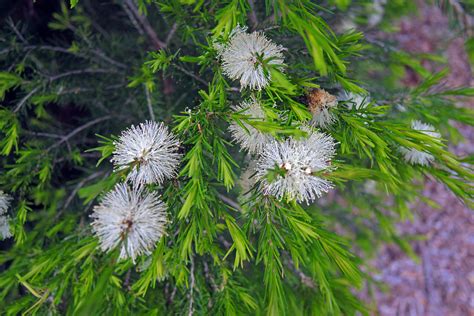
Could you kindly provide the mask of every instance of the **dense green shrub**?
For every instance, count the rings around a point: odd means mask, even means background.
[[[393,43],[364,39],[363,33],[346,28],[349,22],[366,29],[374,12],[370,1],[326,1],[318,5],[308,0],[225,1],[161,0],[74,1],[70,3],[32,4],[43,15],[36,19],[21,19],[14,7],[3,21],[0,36],[0,180],[0,210],[3,238],[0,255],[0,310],[8,315],[23,313],[88,315],[135,314],[276,314],[321,315],[368,313],[369,308],[356,298],[354,290],[375,284],[368,274],[368,261],[380,243],[395,243],[415,257],[406,238],[397,235],[393,224],[412,217],[408,204],[416,199],[426,199],[418,194],[427,176],[443,183],[462,200],[472,206],[471,157],[460,158],[447,151],[447,142],[462,138],[451,122],[474,123],[473,111],[456,105],[458,99],[474,94],[473,88],[445,89],[441,83],[448,71],[431,73],[420,63],[421,57],[443,65],[443,57],[433,55],[415,56],[396,49]],[[398,14],[411,7],[409,2],[389,1],[379,28],[389,33]],[[408,68],[423,80],[414,90],[402,87],[398,82]],[[149,121],[134,131],[128,127]],[[124,195],[135,198],[123,202]]]

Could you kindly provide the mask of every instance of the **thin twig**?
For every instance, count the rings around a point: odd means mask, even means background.
[[[127,69],[128,67],[124,64],[117,61],[105,55],[101,50],[95,49],[90,51],[97,56],[111,64],[123,69]]]
[[[82,74],[99,73],[117,73],[117,72],[110,69],[98,69],[88,68],[86,69],[74,70],[49,77],[49,81],[54,81],[67,76]]]
[[[63,211],[67,209],[75,196],[79,190],[83,187],[85,183],[96,178],[105,172],[101,171],[100,171],[94,173],[83,179],[77,184],[71,193],[68,197],[61,211],[59,211],[55,217],[56,219],[59,218]]]
[[[16,26],[11,18],[8,18],[7,21],[7,23],[12,29],[17,36],[23,43],[27,43],[26,39],[23,36],[16,27]]]
[[[173,37],[177,30],[177,23],[175,22],[172,26],[166,38],[165,42],[165,46],[167,47],[171,41]]]
[[[45,150],[48,152],[54,148],[57,147],[71,138],[80,132],[96,124],[109,119],[112,117],[109,115],[107,115],[89,122],[77,128],[65,136],[59,141],[55,143]]]
[[[172,291],[170,296],[167,302],[168,305],[171,305],[173,303],[175,296],[177,292],[177,286],[174,286],[173,291]]]
[[[126,4],[123,4],[122,6],[128,17],[132,23],[132,24],[138,32],[140,35],[144,36],[145,34],[143,30],[139,24],[137,20]]]
[[[23,98],[21,100],[15,108],[13,112],[13,113],[17,113],[30,97],[40,89],[40,87],[38,86],[31,91]]]
[[[44,50],[63,53],[72,55],[76,57],[84,58],[84,59],[89,57],[85,54],[73,51],[68,48],[58,46],[44,45],[27,45],[20,48],[22,50],[27,50],[25,51],[34,50]],[[123,69],[129,68],[124,64],[117,61],[108,56],[103,52],[96,48],[90,50],[91,53],[110,64]],[[0,55],[15,50],[15,48],[8,48],[0,51]]]
[[[146,99],[149,112],[151,120],[154,121],[155,121],[155,117],[152,106],[152,102],[150,92],[148,88],[145,83],[144,88],[145,86],[145,89]]]
[[[204,273],[205,277],[209,282],[212,288],[213,292],[218,292],[219,290],[215,282],[215,280],[209,270],[209,267],[206,261],[204,259],[203,263],[204,269]],[[212,296],[211,296],[208,301],[208,302],[207,306],[209,310],[211,309],[213,305]]]
[[[209,282],[214,292],[218,292],[218,290],[219,290],[214,278],[211,274],[209,268],[207,261],[204,260],[203,263],[204,269],[204,273],[207,280],[209,280]]]
[[[134,16],[141,25],[143,29],[149,38],[152,44],[156,50],[159,50],[167,46],[166,45],[166,44],[159,39],[156,33],[149,22],[138,10],[133,0],[125,0],[125,3],[128,7]]]
[[[218,197],[227,204],[233,208],[239,211],[240,212],[242,212],[242,208],[241,207],[238,203],[224,195],[220,193],[217,193]]]
[[[316,288],[316,284],[314,282],[313,278],[310,278],[312,277],[306,275],[305,273],[298,269],[296,267],[292,259],[289,254],[285,253],[286,255],[287,263],[294,272],[300,277],[301,283],[312,289]]]
[[[40,132],[36,132],[25,130],[23,130],[23,133],[28,135],[39,136],[47,137],[52,138],[61,139],[65,136],[62,135],[49,133]]]
[[[178,65],[174,64],[173,66],[177,69],[184,73],[185,74],[193,78],[201,83],[206,86],[208,85],[208,82],[207,82],[203,79],[191,72]]]
[[[33,49],[40,50],[46,50],[68,54],[84,58],[86,57],[86,55],[76,52],[74,52],[68,49],[68,48],[56,46],[46,45],[28,45],[21,48],[23,50],[35,50]]]
[[[194,261],[193,256],[191,256],[190,261],[191,265],[190,270],[190,282],[189,301],[189,307],[188,316],[192,316],[194,312],[194,308],[193,303],[194,305],[193,293],[195,284],[194,267]]]
[[[101,154],[97,152],[93,152],[95,153],[83,153],[82,152],[81,157],[86,158],[93,158],[97,160],[97,159],[101,157]],[[71,158],[67,157],[64,157],[63,155],[63,157],[53,160],[53,164],[55,165],[62,162],[66,161]]]
[[[97,91],[97,89],[95,88],[75,87],[77,88],[65,89],[58,89],[57,93],[58,95],[75,94],[86,92]],[[119,89],[123,88],[127,86],[127,83],[122,83],[118,84],[110,85],[108,86],[101,89],[103,90],[110,90]]]

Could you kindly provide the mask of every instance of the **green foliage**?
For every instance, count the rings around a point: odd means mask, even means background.
[[[18,86],[22,81],[21,77],[18,76],[14,74],[6,72],[0,72],[0,101],[4,100],[6,92],[11,89]]]
[[[3,155],[9,155],[13,149],[18,149],[18,141],[20,126],[20,124],[14,113],[13,113],[7,109],[0,108],[0,130],[3,134],[2,139],[0,142],[0,146],[1,150],[0,153]]]
[[[398,236],[395,222],[414,218],[409,208],[416,199],[437,206],[420,194],[426,176],[445,184],[454,194],[472,207],[472,156],[458,157],[447,150],[447,142],[463,140],[452,121],[473,125],[473,110],[459,106],[458,101],[474,96],[472,87],[445,88],[442,84],[449,71],[429,72],[422,59],[444,66],[445,60],[436,55],[413,55],[394,48],[391,43],[366,42],[361,31],[334,32],[339,21],[359,13],[355,22],[365,25],[370,1],[336,0],[318,4],[308,0],[243,1],[203,1],[146,0],[117,2],[71,1],[62,4],[41,22],[52,30],[44,38],[13,22],[0,30],[0,188],[14,197],[9,213],[14,238],[0,247],[0,312],[7,315],[28,314],[119,315],[125,314],[300,315],[367,315],[373,312],[353,294],[365,284],[377,285],[364,271],[371,271],[367,261],[382,243],[393,243],[416,259],[409,241],[419,236]],[[169,211],[166,233],[149,256],[119,261],[117,251],[103,253],[89,226],[91,210],[114,185],[125,180],[129,170],[114,171],[109,161],[121,131],[130,125],[153,119],[167,123],[180,140],[183,156],[177,177],[161,185],[147,185],[147,189],[159,192]],[[251,134],[250,127],[280,140],[307,136],[302,127],[312,119],[306,95],[314,88],[323,88],[335,94],[344,90],[371,96],[367,106],[359,108],[350,101],[340,101],[331,111],[337,121],[324,131],[338,141],[337,153],[330,170],[317,175],[334,183],[337,199],[325,197],[308,206],[266,195],[250,176],[254,156],[244,154],[229,134],[228,125],[233,122]],[[261,91],[248,91],[223,75],[215,43],[224,44],[237,24],[266,33],[267,38],[285,47],[285,67],[267,67],[272,82]],[[231,106],[249,99],[259,100],[266,117],[262,120],[231,110]],[[429,166],[407,164],[400,151],[401,146],[432,154],[434,162]],[[390,30],[391,21],[412,5],[405,1],[389,1],[382,28]],[[410,128],[412,119],[432,124],[444,136],[439,140]],[[399,83],[408,68],[422,80],[418,86],[409,89]],[[270,181],[280,175],[278,170],[268,175]]]

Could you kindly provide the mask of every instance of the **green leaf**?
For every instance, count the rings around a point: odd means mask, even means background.
[[[234,263],[234,270],[239,267],[243,267],[243,262],[249,260],[253,258],[252,251],[252,247],[247,239],[243,233],[240,229],[236,224],[234,219],[230,216],[226,215],[225,217],[225,221],[228,229],[233,241],[232,245],[223,259],[224,259],[235,249],[236,251]]]
[[[97,151],[101,153],[101,157],[98,161],[96,165],[97,166],[98,166],[106,159],[112,155],[115,149],[115,147],[114,143],[118,138],[114,136],[110,137],[110,138],[97,134],[95,135],[101,139],[101,140],[97,141],[103,146],[100,146],[86,150],[86,152],[90,152]]]
[[[22,81],[22,78],[14,74],[6,72],[0,72],[0,101],[2,101],[5,97],[5,93],[9,90],[20,85]]]
[[[2,109],[0,106],[0,136],[2,132],[5,136],[0,139],[0,154],[5,156],[10,154],[13,149],[18,150],[18,143],[20,127],[20,123],[14,113],[6,109]]]

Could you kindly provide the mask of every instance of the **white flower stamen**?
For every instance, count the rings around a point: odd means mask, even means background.
[[[273,138],[270,134],[261,132],[246,122],[241,121],[245,128],[235,122],[232,122],[229,127],[233,140],[240,144],[242,148],[253,154],[260,152],[267,143],[273,139]],[[236,112],[249,116],[249,120],[262,121],[265,119],[265,114],[260,104],[255,100],[250,101],[245,101],[237,106],[233,106],[232,109]]]
[[[256,178],[260,183],[262,190],[265,195],[272,195],[280,199],[286,198],[295,199],[299,202],[304,201],[308,203],[314,200],[333,187],[330,181],[321,177],[314,175],[313,172],[318,171],[331,171],[330,161],[335,154],[335,142],[331,136],[321,133],[313,131],[309,131],[309,137],[305,139],[297,140],[290,138],[283,142],[273,141],[268,144],[265,148],[257,162],[256,171]],[[268,176],[268,172],[274,172],[276,166],[280,166],[287,171],[283,174],[278,174],[275,178],[270,180]]]
[[[180,160],[181,156],[178,152],[179,146],[179,142],[163,123],[159,123],[148,121],[137,126],[132,126],[123,132],[118,141],[113,143],[116,147],[111,160],[115,166],[115,170],[131,169],[126,179],[137,185],[155,183],[160,184],[166,179],[171,178],[176,175],[176,170]]]
[[[224,74],[230,78],[236,80],[240,80],[241,89],[248,87],[251,89],[260,90],[268,85],[271,79],[269,69],[267,69],[268,65],[275,66],[283,66],[284,61],[282,52],[284,48],[268,40],[262,32],[246,33],[246,28],[237,26],[232,32],[226,45],[220,45],[217,47],[220,59],[222,60],[222,66]]]
[[[155,247],[158,240],[165,234],[166,214],[166,206],[159,198],[157,194],[153,192],[145,192],[143,187],[138,187],[130,188],[126,183],[118,184],[113,190],[105,195],[102,202],[98,205],[94,207],[92,227],[95,234],[99,239],[102,251],[110,251],[120,245],[120,259],[130,258],[134,261],[137,256],[144,254],[150,254]]]
[[[6,194],[2,191],[0,191],[0,239],[6,239],[12,237],[12,235],[9,222],[10,221],[10,217],[6,214],[10,206],[11,198],[10,196]]]

